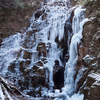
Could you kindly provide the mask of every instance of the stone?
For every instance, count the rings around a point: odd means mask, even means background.
[[[45,69],[43,68],[39,68],[37,72],[39,75],[45,75]]]
[[[77,92],[81,89],[81,92],[85,93],[81,88],[82,86],[82,85],[85,86],[83,85],[84,83],[85,79],[86,80],[89,70],[88,72],[88,69],[85,69],[82,73],[82,77],[78,80],[76,88],[76,92]],[[76,77],[74,79],[76,79],[77,73],[78,75],[78,71],[76,71],[76,73],[74,77]],[[79,69],[78,68],[78,70],[79,70]],[[87,91],[87,90],[86,89],[86,91]],[[83,88],[84,88],[84,87],[83,87]]]
[[[3,40],[1,39],[0,40],[0,47],[2,44]],[[1,35],[0,37],[1,38]]]
[[[42,17],[42,20],[45,20],[47,17],[47,13],[44,13]]]
[[[99,73],[95,72],[97,73],[92,73],[87,76],[87,80],[85,85],[86,87],[85,86],[83,90],[84,96],[84,100],[88,99],[89,100],[99,100],[100,98],[100,73]]]
[[[35,64],[38,66],[44,67],[43,66],[43,62],[41,61],[39,61]]]
[[[28,31],[26,34],[26,35],[31,36],[36,32],[38,31],[36,30],[32,30],[34,31]]]
[[[35,64],[34,64],[33,68],[34,72],[35,72],[39,75],[45,75],[45,68],[43,68],[43,63],[40,61],[39,61]]]
[[[57,60],[55,60],[55,64],[53,68],[53,76],[54,86],[55,84],[54,88],[57,89],[61,89],[64,85],[64,67],[62,67],[59,65],[59,61]]]
[[[15,84],[11,82],[4,78],[5,77],[0,76],[0,99],[3,99],[8,100],[6,99],[10,100],[10,99],[14,100],[16,96],[16,99],[21,100],[31,100],[30,97],[24,95],[23,97],[23,95],[20,90],[19,90],[17,86],[15,86]],[[4,98],[1,98],[1,94],[2,96]],[[9,94],[9,95],[8,96],[8,94]]]
[[[35,13],[35,19],[38,19],[44,12],[44,10],[40,11],[42,10],[38,11]]]
[[[46,47],[45,43],[42,42],[38,44],[37,49],[39,57],[41,56],[46,57]]]
[[[88,51],[88,49],[82,46],[80,46],[79,49],[79,54],[81,59],[83,59],[86,55]]]
[[[16,65],[15,67],[16,63],[14,60],[11,64],[10,62],[10,65],[8,67],[8,71],[13,72],[11,73],[15,73],[15,69]]]
[[[90,74],[87,76],[87,86],[90,87],[91,87],[91,86],[96,80],[95,79],[96,77],[94,73]]]
[[[87,55],[83,58],[83,62],[86,67],[90,68],[92,64],[96,64],[97,61],[95,57],[92,57],[91,55]]]
[[[22,73],[23,71],[23,75],[25,73],[25,69],[27,69],[27,66],[28,68],[31,62],[30,60],[25,60],[27,61],[20,61],[19,65],[19,69]]]
[[[24,50],[23,60],[24,59],[31,59],[31,57],[32,53],[31,53],[26,50]]]
[[[94,95],[98,95],[96,96],[100,95],[100,91],[98,90],[96,86],[92,86],[90,92],[90,94]]]
[[[46,58],[44,57],[40,59],[42,60],[41,61],[45,64],[48,62]]]
[[[65,61],[67,62],[69,58],[69,54],[67,53],[65,56]]]

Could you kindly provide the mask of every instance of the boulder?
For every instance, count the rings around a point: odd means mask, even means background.
[[[14,61],[11,63],[10,64],[8,67],[8,71],[13,72],[11,73],[15,73],[15,68],[16,62]]]
[[[38,11],[35,13],[35,19],[38,19],[44,12],[44,10],[40,11],[42,10]]]
[[[31,62],[30,60],[25,60],[27,61],[20,61],[19,64],[19,69],[22,73],[23,72],[24,75],[25,73],[24,74],[25,70],[25,68],[26,70],[29,66]]]
[[[64,67],[63,67],[59,65],[59,61],[57,60],[55,60],[55,64],[53,70],[53,76],[54,86],[55,84],[54,88],[57,89],[61,89],[64,85]]]
[[[26,50],[24,50],[23,60],[24,59],[31,59],[31,57],[32,53],[31,53]]]
[[[0,76],[0,99],[3,100],[8,100],[6,99],[11,100],[15,100],[15,98],[19,100],[33,100],[29,97],[31,96],[26,96],[25,94],[20,91],[19,90],[17,86],[15,86],[15,84],[11,82],[4,78],[5,77]]]
[[[35,64],[34,64],[33,68],[34,72],[35,72],[39,75],[45,75],[45,69],[43,67],[43,63],[40,61],[38,62]]]
[[[38,31],[34,29],[35,30],[29,31],[28,32],[27,30],[26,35],[31,36],[36,32]]]
[[[99,100],[100,98],[100,73],[99,73],[95,72],[97,73],[92,73],[88,75],[87,80],[87,84],[86,85],[89,89],[88,88],[87,94],[85,94],[84,99],[84,100],[88,99],[89,100]],[[85,92],[85,87],[84,90]]]
[[[39,57],[42,56],[46,57],[46,47],[45,43],[42,42],[38,44],[37,49]]]
[[[41,61],[40,61],[35,64],[34,64],[33,68],[29,69],[27,69],[27,67],[29,64],[28,60],[27,62],[22,61],[21,63],[20,61],[20,69],[22,73],[23,71],[23,75],[20,75],[24,78],[23,79],[22,81],[19,77],[18,81],[20,88],[21,91],[26,91],[26,94],[36,97],[37,94],[38,96],[38,93],[40,97],[40,90],[39,88],[42,86],[42,87],[45,86],[45,68],[44,70],[43,65]]]

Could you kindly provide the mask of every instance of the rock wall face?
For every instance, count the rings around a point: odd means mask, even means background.
[[[83,33],[82,43],[80,44],[78,48],[79,50],[77,65],[78,66],[80,67],[76,67],[76,73],[79,69],[80,68],[85,67],[85,71],[84,69],[82,77],[79,81],[77,85],[77,89],[79,90],[79,89],[82,91],[80,92],[84,94],[84,100],[100,100],[100,79],[99,81],[100,74],[99,76],[100,72],[100,0],[71,0],[72,7],[73,6],[74,6],[78,4],[80,4],[85,5],[82,7],[86,8],[85,15],[86,18],[89,18],[89,21],[85,23]]]
[[[82,47],[79,47],[79,55],[78,66],[84,66],[85,68],[85,70],[83,72],[82,78],[80,79],[78,83],[77,88],[81,86],[83,86],[79,89],[82,91],[80,92],[84,94],[84,100],[100,100],[100,83],[99,79],[100,75],[99,76],[100,72],[100,8],[99,4],[100,6],[100,1],[98,0],[89,0],[85,3],[84,7],[86,8],[85,15],[85,17],[89,18],[89,21],[85,23],[83,33],[82,43]]]

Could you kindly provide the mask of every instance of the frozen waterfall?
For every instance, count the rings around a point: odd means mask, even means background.
[[[74,79],[75,72],[75,68],[78,58],[78,50],[77,45],[81,42],[82,36],[83,26],[86,21],[88,21],[89,20],[85,18],[84,13],[85,9],[81,9],[83,8],[81,6],[71,7],[69,0],[46,0],[48,1],[44,4],[43,2],[41,9],[38,10],[40,11],[35,12],[30,20],[30,26],[29,26],[24,34],[20,33],[18,33],[7,38],[3,41],[0,52],[0,75],[8,79],[12,82],[17,86],[19,87],[20,91],[24,92],[24,93],[34,97],[35,93],[37,93],[35,97],[38,97],[43,98],[44,96],[48,97],[53,97],[57,100],[81,100],[83,99],[83,95],[78,94],[80,93],[75,94],[76,89],[77,81],[81,77],[77,77],[76,81]],[[64,70],[64,83],[59,89],[55,87],[55,84],[53,80],[53,72],[55,64],[55,60],[58,64],[55,65],[59,67],[57,70],[59,70],[59,68],[63,68]],[[69,56],[68,61],[65,60],[65,56],[68,54]],[[38,91],[39,93],[36,92]]]

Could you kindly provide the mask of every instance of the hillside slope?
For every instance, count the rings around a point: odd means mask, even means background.
[[[25,31],[25,30],[28,26],[29,25],[29,21],[32,15],[41,5],[41,1],[44,1],[42,0],[0,0],[0,37],[1,39],[9,36],[13,34],[15,34],[15,32],[21,32]]]

